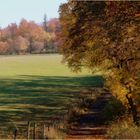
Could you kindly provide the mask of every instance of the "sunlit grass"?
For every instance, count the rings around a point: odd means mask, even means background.
[[[86,70],[81,73],[74,73],[69,70],[65,65],[61,63],[62,57],[62,56],[54,54],[55,55],[49,54],[51,55],[40,55],[16,56],[0,56],[0,76],[9,76],[26,75],[31,75],[48,76],[71,76],[84,75],[88,74],[88,71]]]

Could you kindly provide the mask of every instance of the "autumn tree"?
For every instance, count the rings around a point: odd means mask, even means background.
[[[27,51],[29,45],[29,41],[25,38],[21,36],[18,36],[14,41],[14,49],[17,54],[25,54]]]
[[[58,19],[53,19],[47,22],[47,19],[44,19],[46,23],[45,23],[47,27],[49,24],[49,31],[44,29],[44,27],[43,26],[38,24],[33,21],[28,21],[24,19],[23,18],[19,24],[20,25],[13,23],[7,26],[6,28],[0,29],[0,37],[1,45],[0,54],[13,54],[32,53],[44,53],[48,51],[50,48],[50,52],[53,52],[58,49],[55,48],[58,46],[58,41],[56,38],[57,35],[56,34],[60,31],[59,28],[59,23]],[[2,44],[4,43],[8,44],[8,48],[5,52],[2,48],[6,45]],[[46,18],[45,16],[44,18]]]
[[[19,27],[18,31],[19,35],[23,36],[24,38],[28,39],[29,43],[30,43],[28,49],[28,50],[31,54],[33,52],[35,48],[34,47],[35,42],[45,42],[43,41],[47,40],[47,36],[46,33],[41,26],[39,26],[33,22],[29,22],[23,19],[20,24]]]
[[[140,50],[139,43],[140,45],[139,32],[139,15],[140,4],[139,2],[111,1],[75,1],[71,0],[66,3],[60,6],[61,41],[61,50],[64,56],[65,61],[72,70],[77,71],[84,67],[88,67],[93,72],[95,67],[103,71],[103,75],[106,80],[106,85],[110,90],[113,95],[117,98],[122,101],[123,104],[130,108],[135,123],[138,124],[137,111],[134,102],[136,102],[139,107],[139,91],[140,67],[139,63],[140,59],[139,50]]]
[[[8,53],[9,47],[8,43],[3,41],[0,41],[0,54],[7,54]]]
[[[58,51],[57,50],[59,44],[59,40],[58,35],[60,32],[60,23],[58,19],[56,18],[52,18],[54,19],[50,19],[47,23],[47,32],[49,36],[49,39],[47,41],[47,49],[50,50],[54,51],[54,50]]]
[[[140,19],[135,16],[140,12],[139,10],[140,4],[139,2],[108,2],[107,5],[106,12],[106,16],[108,19],[105,24],[107,29],[107,34],[110,39],[110,44],[106,47],[105,52],[107,53],[105,53],[108,59],[111,62],[110,67],[112,69],[112,73],[108,75],[108,76],[110,80],[108,80],[109,86],[113,93],[117,96],[123,101],[128,102],[129,106],[130,109],[133,115],[133,119],[136,124],[138,124],[138,120],[136,107],[135,104],[139,107],[139,103],[138,99],[139,93],[139,87],[138,85],[140,77],[139,73],[140,67],[139,63],[140,61],[140,54],[139,56],[140,47],[139,45],[140,41],[138,36],[140,27],[139,24]],[[109,28],[109,26],[111,26],[114,28]],[[112,10],[112,7],[114,7],[114,10]],[[111,83],[112,80],[115,83]]]
[[[55,18],[51,19],[51,20],[47,22],[48,32],[57,33],[55,32],[60,32],[60,24],[59,19]]]

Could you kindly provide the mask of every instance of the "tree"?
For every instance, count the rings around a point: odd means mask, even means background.
[[[35,41],[34,43],[33,41],[33,48],[32,49],[34,53],[39,53],[43,52],[44,48],[44,42]]]
[[[43,26],[45,31],[47,32],[48,31],[47,22],[47,15],[45,13],[44,18]]]
[[[46,52],[47,49],[52,52],[54,52],[59,43],[58,39],[56,37],[60,30],[60,27],[58,19],[53,19],[48,22],[47,23],[47,18],[48,17],[44,16],[44,22],[47,29],[49,24],[49,32],[48,30],[44,30],[44,27],[41,25],[36,24],[34,21],[28,21],[24,19],[23,18],[19,24],[20,25],[13,23],[9,25],[6,28],[0,29],[0,41],[9,43],[8,44],[9,48],[5,53],[12,54],[19,53],[17,54],[26,53],[42,53]],[[1,46],[3,46],[2,44]]]
[[[19,53],[25,54],[27,51],[29,45],[29,41],[25,38],[21,36],[18,36],[14,41],[14,48],[16,53],[21,54]]]
[[[138,102],[139,91],[139,87],[138,85],[140,77],[139,72],[140,64],[139,66],[140,58],[140,57],[138,53],[140,49],[139,45],[140,41],[138,38],[139,31],[139,22],[137,21],[140,21],[135,15],[140,12],[139,11],[140,3],[138,2],[109,2],[107,6],[107,12],[106,16],[108,19],[105,25],[112,26],[114,27],[112,29],[108,29],[108,26],[107,29],[111,44],[106,47],[106,54],[107,58],[111,61],[111,69],[113,69],[113,71],[112,76],[110,73],[110,81],[117,81],[113,84],[109,83],[110,88],[113,89],[112,91],[116,92],[117,96],[120,96],[120,98],[127,101],[129,105],[129,107],[132,113],[134,122],[138,125],[138,120],[136,107],[134,102]],[[113,11],[109,8],[114,7]],[[116,86],[114,86],[116,82],[117,83]],[[137,103],[137,106],[139,106],[139,103]]]
[[[76,71],[80,70],[84,67],[88,67],[93,73],[95,67],[103,71],[103,75],[106,80],[106,85],[110,90],[113,95],[117,98],[122,101],[123,104],[130,108],[132,113],[134,122],[138,124],[137,112],[133,101],[138,101],[139,93],[140,66],[139,63],[140,58],[138,54],[140,48],[138,44],[140,44],[139,35],[139,20],[138,16],[136,16],[139,12],[140,2],[110,1],[77,1],[69,0],[68,2],[60,6],[60,15],[61,35],[60,33],[61,41],[61,52],[63,53],[65,61],[72,70]]]
[[[3,29],[1,29],[1,40],[6,41],[7,39],[16,37],[17,33],[17,28],[18,28],[16,24],[17,23],[13,23],[9,25],[7,25],[9,26]]]
[[[56,18],[54,18],[52,19],[47,22],[48,32],[53,33],[60,32],[60,23],[58,19]]]
[[[9,46],[7,42],[0,41],[0,54],[7,54],[8,50],[9,50]]]
[[[23,36],[24,38],[28,39],[29,43],[30,43],[28,49],[28,50],[31,54],[34,49],[34,42],[38,41],[39,42],[45,42],[47,39],[47,35],[45,34],[47,34],[43,29],[40,25],[39,27],[35,22],[29,22],[23,19],[20,24],[19,27],[18,31],[19,35]]]

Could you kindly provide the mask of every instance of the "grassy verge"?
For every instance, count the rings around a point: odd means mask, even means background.
[[[107,137],[110,139],[139,139],[140,137],[140,127],[138,127],[133,123],[131,118],[127,116],[128,117],[126,117],[119,119],[111,124],[110,125],[110,126],[107,133]]]

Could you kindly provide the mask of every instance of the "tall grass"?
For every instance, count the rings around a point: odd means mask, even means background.
[[[135,125],[134,124],[132,121],[132,119],[127,117],[124,117],[123,120],[116,121],[111,124],[109,128],[107,133],[107,137],[110,139],[140,139],[140,127],[138,127]]]

